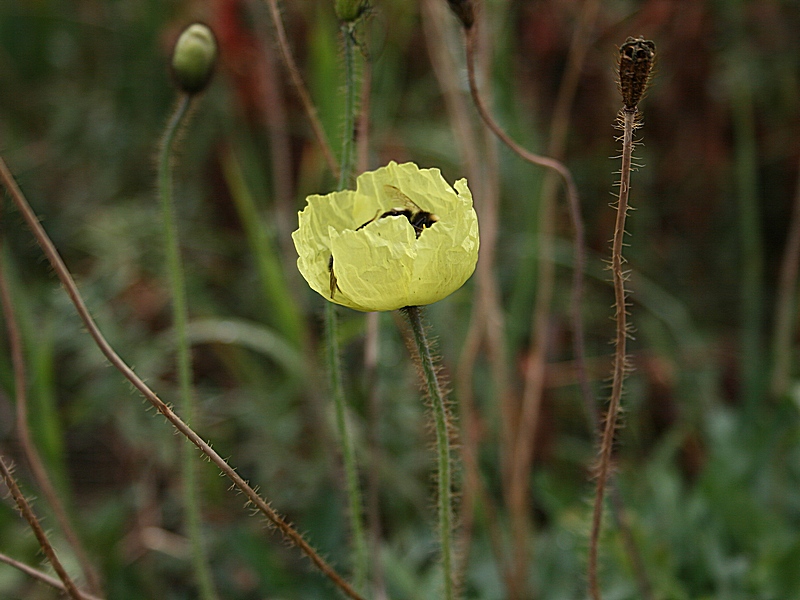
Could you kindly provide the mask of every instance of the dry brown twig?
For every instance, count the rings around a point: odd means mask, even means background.
[[[67,595],[74,600],[84,600],[84,597],[68,574],[58,558],[56,553],[46,534],[28,501],[23,495],[3,457],[0,455],[0,474],[23,517],[28,523],[38,542],[40,547],[58,576]]]
[[[639,38],[630,38],[620,47],[619,60],[619,84],[624,106],[620,112],[618,126],[623,131],[622,142],[622,163],[620,171],[619,190],[615,207],[617,212],[612,247],[611,267],[615,297],[615,315],[616,327],[614,343],[615,355],[612,376],[612,388],[599,450],[600,454],[596,474],[596,486],[589,543],[588,574],[589,593],[593,600],[601,600],[597,571],[599,538],[601,529],[605,489],[611,470],[611,457],[625,375],[629,368],[626,345],[631,330],[627,320],[627,298],[625,288],[628,273],[624,268],[623,250],[625,231],[625,223],[629,207],[630,175],[632,165],[633,133],[640,123],[639,103],[647,87],[655,58],[655,46],[653,42]]]
[[[32,439],[28,422],[27,380],[21,335],[15,313],[13,301],[0,257],[0,303],[5,320],[14,375],[14,380],[16,415],[16,426],[19,442],[32,474],[45,499],[53,512],[67,542],[76,556],[90,591],[97,594],[101,592],[100,578],[71,523],[69,518]],[[2,250],[3,240],[0,236],[0,255]]]

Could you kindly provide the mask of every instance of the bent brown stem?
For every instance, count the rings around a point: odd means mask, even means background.
[[[534,350],[525,372],[525,382],[516,435],[510,460],[510,471],[508,478],[510,507],[521,522],[515,526],[516,563],[515,568],[519,578],[525,572],[526,516],[525,498],[527,489],[525,474],[529,468],[540,406],[544,373],[546,329],[547,316],[552,297],[553,279],[552,251],[550,239],[552,226],[552,202],[546,200],[542,206],[543,214],[541,260],[542,270],[532,326],[533,330]],[[564,164],[556,159],[535,154],[518,145],[495,121],[483,100],[477,85],[474,64],[476,37],[476,28],[465,29],[468,76],[470,91],[477,110],[489,129],[511,150],[529,163],[547,168],[559,176],[564,185],[574,232],[575,268],[574,272],[571,307],[578,372],[587,410],[591,410],[591,393],[586,378],[581,310],[584,256],[584,232],[577,189],[571,174]]]
[[[15,390],[16,424],[20,445],[36,482],[51,509],[68,544],[77,558],[89,589],[94,593],[101,593],[100,579],[68,517],[66,509],[61,501],[32,439],[28,422],[27,385],[27,378],[21,337],[11,295],[2,262],[2,239],[0,239],[0,302],[5,319],[14,374]]]
[[[4,459],[0,455],[0,474],[24,519],[28,522],[42,550],[63,584],[65,590],[69,597],[75,600],[83,600],[83,596],[65,570],[38,519],[19,488]]]
[[[0,156],[0,179],[32,232],[66,291],[84,325],[100,350],[111,364],[142,394],[147,401],[171,423],[176,430],[189,439],[228,478],[267,519],[287,540],[296,545],[323,574],[348,597],[357,600],[363,599],[305,540],[290,524],[286,521],[218,454],[176,414],[144,383],[107,342],[88,310],[71,275],[54,245],[38,220],[7,167],[4,160]]]
[[[4,563],[18,570],[43,583],[61,591],[66,592],[65,586],[61,581],[46,574],[41,571],[14,559],[4,554],[0,553],[0,562]],[[83,600],[103,600],[97,596],[85,592],[81,592],[81,596]]]
[[[318,112],[304,83],[290,48],[278,5],[276,0],[266,0],[276,30],[278,46],[283,60],[293,85],[303,106],[331,173],[338,179],[340,175],[340,169],[332,151],[323,127],[318,116]]]

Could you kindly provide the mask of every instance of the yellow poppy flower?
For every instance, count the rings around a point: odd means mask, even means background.
[[[457,181],[453,188],[444,179],[438,169],[421,169],[413,163],[398,164],[391,162],[386,166],[357,177],[357,189],[309,196],[306,207],[299,214],[299,227],[292,235],[298,255],[298,268],[310,287],[328,300],[361,311],[387,311],[404,307],[430,304],[442,299],[460,288],[474,272],[478,256],[479,242],[478,224],[471,193],[464,179]]]

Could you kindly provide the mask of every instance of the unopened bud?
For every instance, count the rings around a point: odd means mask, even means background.
[[[472,0],[448,0],[448,4],[453,12],[459,19],[465,29],[469,30],[474,25],[475,17],[474,4]]]
[[[348,23],[358,20],[368,8],[368,0],[335,0],[335,10],[337,17],[340,21]]]
[[[186,28],[180,36],[173,51],[172,66],[174,76],[179,88],[188,94],[195,94],[201,92],[207,85],[212,77],[217,55],[217,45],[215,37],[211,29],[204,24],[196,23]]]

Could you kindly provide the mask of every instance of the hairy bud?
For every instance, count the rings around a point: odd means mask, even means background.
[[[217,55],[217,45],[215,37],[211,29],[204,24],[196,23],[186,28],[178,39],[173,52],[172,63],[172,69],[175,80],[179,88],[187,94],[195,94],[203,91],[211,79],[213,73]]]
[[[368,0],[335,0],[335,11],[338,19],[343,22],[347,23],[351,23],[358,20],[362,16],[369,6]]]

